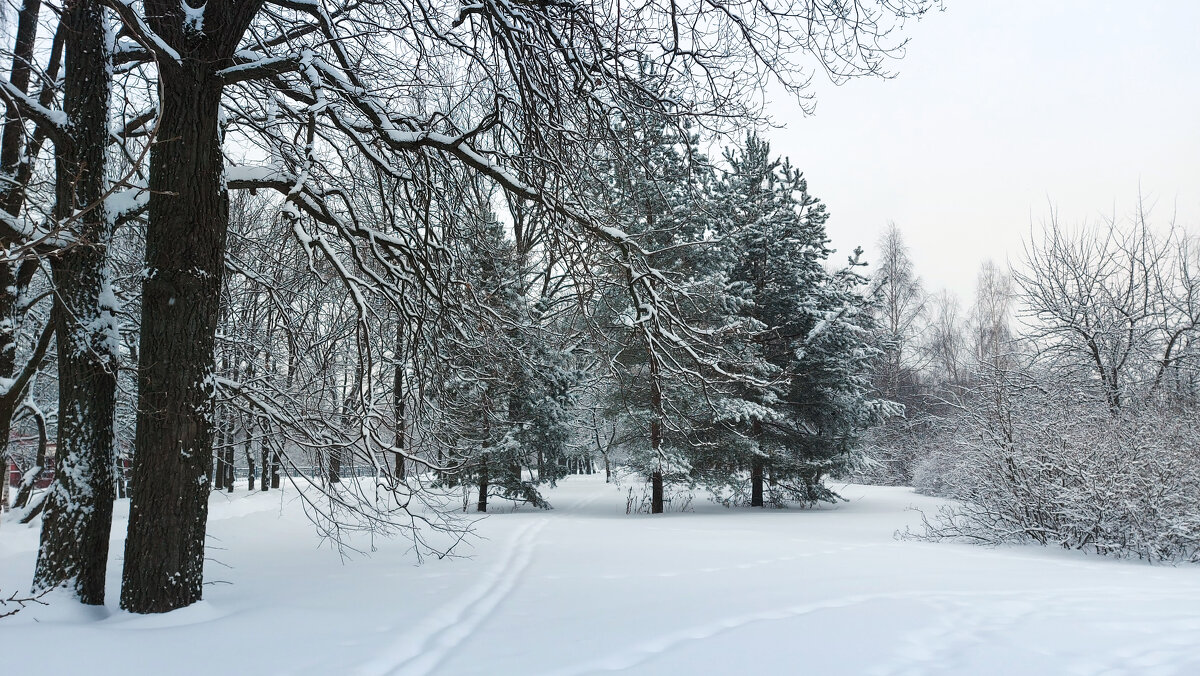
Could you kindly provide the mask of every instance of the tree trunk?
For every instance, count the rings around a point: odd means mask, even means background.
[[[402,318],[398,318],[397,333],[394,358],[395,359],[394,392],[395,435],[394,444],[396,450],[394,474],[397,479],[404,480],[406,475],[405,458],[404,454],[406,445],[406,404],[404,375],[404,347]]]
[[[271,488],[276,489],[280,489],[280,482],[281,460],[278,452],[272,452],[271,473]]]
[[[221,85],[213,72],[223,64],[189,55],[181,63],[159,60],[160,128],[151,152],[149,221],[146,237],[146,270],[143,294],[136,447],[131,508],[120,606],[133,612],[164,612],[194,603],[202,597],[205,533],[208,508],[208,471],[212,455],[214,352],[229,214],[228,196],[223,184],[223,158],[219,132]],[[156,17],[155,26],[167,23],[171,17]],[[205,24],[223,19],[210,13]]]
[[[664,512],[664,493],[663,474],[661,470],[655,470],[651,476],[652,487],[651,514],[659,514]]]
[[[106,260],[113,227],[104,206],[108,100],[111,79],[103,10],[98,0],[73,0],[65,6],[62,18],[65,36],[64,111],[70,123],[67,138],[56,143],[56,217],[62,224],[74,219],[68,229],[80,242],[50,260],[60,311],[55,312],[58,350],[59,414],[57,429],[56,475],[46,499],[39,552],[34,577],[35,590],[64,586],[72,589],[84,604],[103,605],[114,496],[113,443],[118,349],[119,341]]]
[[[0,482],[0,517],[2,517],[4,512],[9,511],[10,487],[9,464],[9,458],[0,452],[0,478],[3,478]]]
[[[253,491],[255,486],[256,474],[256,466],[252,449],[250,437],[250,433],[247,429],[247,438],[245,442],[244,452],[247,461],[248,471],[248,490]]]
[[[43,470],[45,459],[43,449],[39,448],[36,456],[34,465],[29,469],[36,469],[36,473],[29,480],[29,471],[22,472],[21,479],[17,486],[16,496],[11,507],[17,509],[22,509],[26,507],[32,494],[37,475]],[[0,431],[6,443],[11,433],[11,420],[14,413],[10,410],[0,414]],[[5,462],[5,485],[8,485],[7,462]],[[4,507],[8,507],[6,502]]]
[[[751,460],[751,507],[764,507],[764,500],[763,482],[765,459],[761,454],[762,450],[761,441],[763,434],[763,428],[761,420],[753,420],[751,427],[750,434],[754,444],[754,454]]]
[[[339,450],[331,448],[328,452],[329,461],[328,472],[328,482],[333,485],[341,482],[341,463]]]
[[[220,491],[225,489],[226,473],[225,461],[226,459],[225,448],[230,442],[229,437],[224,425],[218,424],[216,436],[217,440],[215,456],[216,464],[213,476],[213,491]]]
[[[234,449],[231,442],[223,451],[225,457],[224,466],[226,474],[225,477],[225,488],[228,493],[233,493],[235,486]]]
[[[751,475],[751,507],[764,507],[763,487],[764,463],[761,456],[755,455],[752,460]]]
[[[46,419],[39,411],[34,417],[38,428],[39,438],[34,464],[23,476],[13,505],[14,508],[23,509],[28,506],[30,500],[38,478],[45,469],[47,462],[47,451],[48,439]],[[33,515],[33,511],[22,518],[22,522],[28,522]],[[10,430],[5,430],[6,435]]]
[[[17,333],[22,315],[20,301],[39,263],[32,260],[0,263],[0,377],[11,381],[16,375]],[[6,105],[3,131],[0,135],[0,175],[7,178],[0,182],[0,206],[10,215],[19,216],[25,193],[24,188],[33,163],[21,162],[27,129],[17,107]],[[27,93],[33,62],[41,0],[26,0],[18,12],[18,23],[13,45],[9,83],[23,93]],[[18,407],[19,392],[6,392],[0,407],[0,464],[5,468],[4,497],[0,510],[7,509],[8,485],[7,469],[8,447],[12,418]],[[56,39],[49,76],[52,81],[57,75],[56,67],[60,57],[61,41]],[[0,248],[6,249],[16,243],[6,239],[0,240]]]
[[[260,447],[260,462],[261,468],[260,491],[268,491],[270,486],[269,468],[270,464],[269,452],[264,439],[264,443]]]
[[[489,479],[487,459],[482,457],[479,474],[477,512],[487,512],[487,507],[489,484]]]
[[[651,514],[664,513],[663,481],[662,464],[663,420],[664,416],[661,387],[658,376],[658,366],[656,357],[652,352],[650,356],[651,376],[651,406],[650,441],[655,460],[658,464],[652,475],[652,493]]]

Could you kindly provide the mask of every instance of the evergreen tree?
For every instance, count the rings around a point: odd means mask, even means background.
[[[451,434],[455,439],[458,468],[449,481],[473,483],[478,489],[477,511],[486,512],[490,494],[549,509],[537,486],[563,477],[570,430],[569,414],[575,379],[562,356],[549,345],[549,332],[535,323],[536,316],[522,290],[524,276],[513,241],[508,238],[503,225],[490,215],[464,233],[461,265],[463,272],[462,286],[474,323],[458,327],[446,343],[448,361],[455,365],[445,386],[448,408],[457,425]]]
[[[627,157],[613,159],[600,189],[614,221],[637,242],[641,259],[626,258],[617,264],[612,286],[602,297],[600,310],[613,380],[606,412],[620,423],[620,442],[630,466],[651,481],[651,513],[663,512],[666,484],[695,482],[695,469],[710,465],[708,458],[719,453],[719,419],[729,384],[741,366],[733,335],[746,324],[735,315],[743,294],[728,284],[726,260],[711,225],[712,171],[692,134],[649,118],[629,122],[625,128]]]
[[[856,433],[873,422],[887,407],[872,396],[867,374],[873,354],[864,331],[870,320],[860,288],[864,280],[857,272],[857,254],[847,269],[832,274],[825,268],[831,251],[825,229],[828,215],[824,205],[809,193],[806,178],[786,160],[772,159],[768,143],[750,134],[744,149],[726,151],[727,168],[716,189],[720,213],[718,229],[727,241],[730,285],[746,294],[738,312],[756,329],[744,351],[744,364],[752,364],[759,381],[743,384],[735,397],[729,397],[730,414],[725,420],[740,438],[726,445],[730,453],[725,463],[735,462],[742,473],[726,475],[735,483],[749,472],[751,506],[763,506],[767,482],[775,489],[774,501],[790,498],[810,503],[834,497],[822,484],[822,477],[845,469],[853,462]]]

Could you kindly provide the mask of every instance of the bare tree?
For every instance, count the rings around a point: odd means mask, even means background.
[[[970,347],[977,362],[998,366],[1010,348],[1010,341],[1014,338],[1011,327],[1014,297],[1012,277],[989,259],[982,264],[977,277],[975,301],[969,319]]]
[[[967,393],[955,414],[944,419],[931,442],[932,452],[917,472],[917,489],[955,499],[927,519],[922,537],[959,539],[989,544],[1027,542],[1152,561],[1200,561],[1200,511],[1200,474],[1196,451],[1199,435],[1188,417],[1195,412],[1171,406],[1126,407],[1112,413],[1106,399],[1058,368],[1016,367],[984,370],[980,382]]]
[[[909,405],[917,393],[917,379],[922,363],[918,348],[924,331],[924,321],[928,311],[928,300],[912,261],[900,229],[891,221],[878,243],[879,253],[870,293],[875,302],[878,328],[884,356],[881,360],[877,377],[877,386],[885,397]]]
[[[932,312],[929,324],[926,330],[926,340],[923,348],[928,354],[929,368],[933,376],[934,381],[943,387],[952,389],[961,386],[966,382],[970,365],[970,358],[958,298],[945,289],[931,299]]]
[[[1070,230],[1062,226],[1053,212],[1039,242],[1027,243],[1024,264],[1014,277],[1024,306],[1022,313],[1030,338],[1036,342],[1041,357],[1062,368],[1075,368],[1089,374],[1115,414],[1131,396],[1141,396],[1160,387],[1167,372],[1180,374],[1196,367],[1194,342],[1200,322],[1192,248],[1186,236],[1173,225],[1160,235],[1148,225],[1146,207],[1140,200],[1134,215],[1124,224],[1111,217],[1099,225]]]

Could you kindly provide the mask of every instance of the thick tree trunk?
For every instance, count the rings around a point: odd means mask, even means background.
[[[341,482],[341,466],[340,451],[336,449],[330,449],[328,452],[329,457],[328,476],[328,482],[331,484],[336,484]]]
[[[276,489],[280,489],[280,482],[281,460],[278,452],[272,452],[271,460],[271,488]]]
[[[95,0],[74,0],[65,6],[62,18],[65,36],[64,109],[70,124],[66,139],[56,143],[56,216],[80,242],[50,260],[60,311],[55,311],[58,352],[59,405],[55,479],[46,498],[40,547],[34,577],[34,589],[68,586],[84,604],[103,605],[114,492],[113,430],[119,338],[108,275],[107,249],[112,237],[112,224],[103,205],[110,73],[102,6]]]
[[[159,60],[160,124],[156,143],[151,149],[149,222],[146,238],[146,276],[143,286],[138,412],[131,509],[124,570],[121,607],[134,612],[164,612],[191,604],[202,597],[205,533],[208,505],[208,472],[212,456],[214,350],[229,215],[228,196],[223,185],[223,157],[219,135],[221,86],[213,73],[222,63],[190,56],[179,63]],[[208,14],[205,25],[222,18]]]

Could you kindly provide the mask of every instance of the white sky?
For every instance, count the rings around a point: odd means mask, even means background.
[[[839,87],[815,81],[816,115],[803,117],[794,101],[777,99],[767,110],[785,128],[768,132],[774,153],[788,155],[809,179],[810,192],[825,201],[832,215],[828,225],[839,260],[860,243],[871,257],[877,237],[890,219],[900,225],[927,289],[949,288],[969,303],[979,263],[986,259],[1017,262],[1031,224],[1044,220],[1052,204],[1064,222],[1078,223],[1111,214],[1128,215],[1140,189],[1154,205],[1152,220],[1164,223],[1171,218],[1196,233],[1200,227],[1200,1],[1033,0],[946,0],[947,10],[909,24],[905,32],[911,38],[905,58],[892,64],[899,77],[892,80],[860,79]]]

